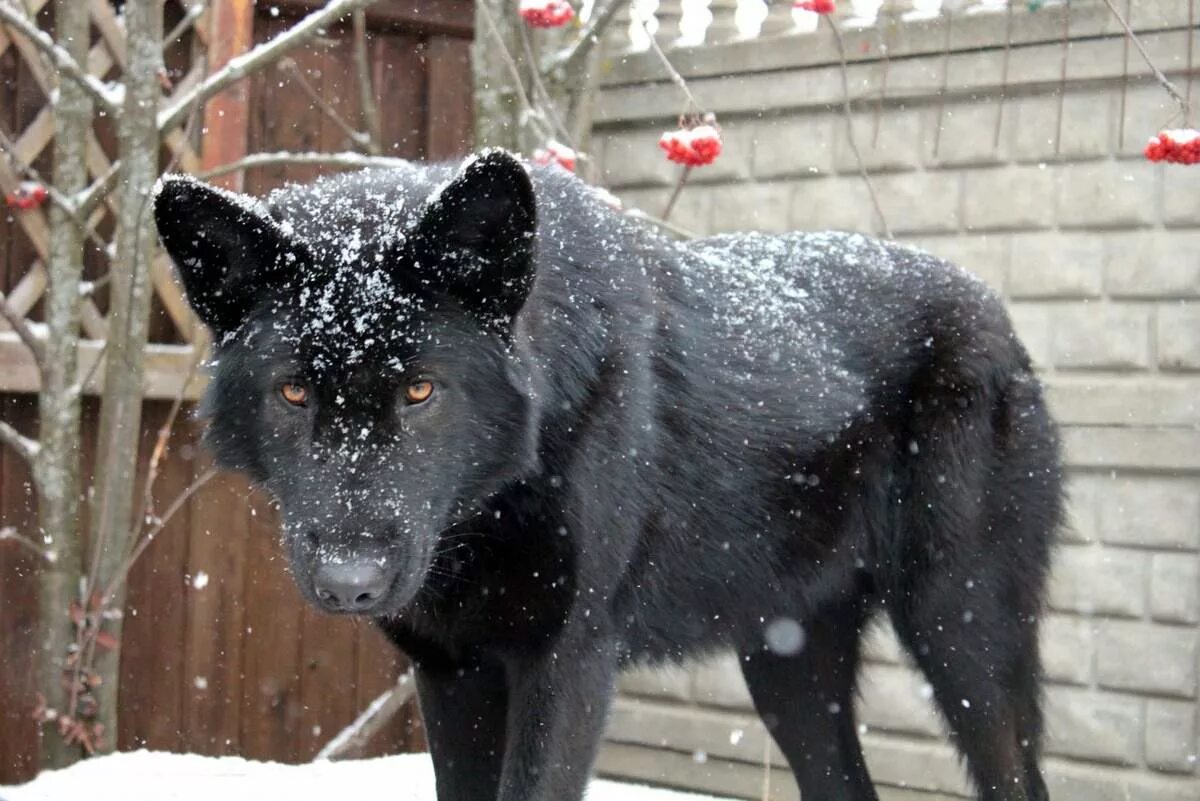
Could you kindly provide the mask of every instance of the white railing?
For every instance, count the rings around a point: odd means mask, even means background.
[[[813,33],[818,29],[820,15],[792,5],[788,0],[775,0],[769,5],[763,0],[633,0],[633,6],[619,35],[617,45],[630,52],[648,50],[651,35],[665,48],[698,46],[708,43],[753,39],[768,35]],[[862,29],[879,25],[882,19],[896,19],[904,22],[933,19],[947,13],[971,15],[1006,12],[1010,0],[850,0],[837,0],[836,22],[842,27]],[[1049,0],[1045,5],[1061,5],[1064,0]],[[1011,0],[1023,8],[1027,0]]]

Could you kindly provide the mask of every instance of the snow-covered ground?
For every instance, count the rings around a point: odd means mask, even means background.
[[[0,787],[0,801],[59,801],[76,798],[91,801],[258,801],[276,798],[292,801],[326,801],[330,798],[374,798],[381,790],[398,801],[435,801],[433,770],[427,754],[408,754],[368,760],[289,765],[248,761],[237,757],[211,757],[140,751],[86,760],[65,770],[45,772],[32,782],[16,787]],[[718,801],[709,797],[596,779],[591,786],[587,801]]]

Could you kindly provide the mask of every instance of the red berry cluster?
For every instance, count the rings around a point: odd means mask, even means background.
[[[41,206],[48,197],[48,190],[43,184],[33,181],[22,181],[16,190],[6,195],[5,200],[7,206],[20,210],[27,210]]]
[[[722,152],[722,142],[719,129],[713,124],[706,123],[690,127],[682,127],[678,130],[665,132],[660,136],[659,145],[666,153],[670,161],[692,167],[710,165]]]
[[[553,28],[562,26],[574,18],[575,14],[571,5],[565,0],[520,0],[519,13],[526,23],[533,27],[542,28]]]
[[[569,171],[574,172],[576,166],[578,155],[575,150],[554,140],[550,140],[545,147],[536,149],[532,154],[532,158],[535,163],[543,165],[556,164]]]
[[[792,3],[794,8],[825,15],[834,13],[835,9],[835,4],[834,0],[796,0]]]
[[[1200,163],[1200,131],[1190,129],[1162,130],[1157,136],[1150,139],[1144,151],[1146,158],[1153,162],[1165,162],[1189,165]]]

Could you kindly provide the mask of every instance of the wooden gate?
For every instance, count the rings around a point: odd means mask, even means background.
[[[223,474],[191,498],[144,555],[131,574],[122,661],[119,745],[289,761],[305,761],[403,670],[403,662],[370,625],[315,613],[298,595],[278,547],[273,508],[240,477]],[[417,159],[449,157],[469,149],[471,121],[469,55],[472,14],[471,0],[383,0],[368,11],[370,62],[380,113],[385,155]],[[262,150],[337,151],[350,149],[346,134],[318,109],[291,69],[271,68],[209,103],[200,154],[181,139],[181,164],[196,169]],[[0,785],[26,779],[36,771],[37,731],[33,718],[37,562],[12,542],[0,541]],[[202,340],[166,270],[160,276],[152,335],[144,426],[144,459]],[[11,39],[0,29],[0,125],[6,133],[21,132],[29,162],[48,172],[53,127],[47,129],[45,94]],[[357,119],[360,99],[348,32],[337,27],[290,57],[316,93],[348,119]],[[0,288],[14,295],[21,286],[30,319],[37,320],[44,277],[39,277],[39,220],[0,212]],[[0,417],[26,431],[35,430],[37,373],[10,330],[0,336]],[[176,426],[155,496],[169,501],[205,469],[209,459],[197,442],[201,424],[189,417]],[[18,457],[0,447],[0,525],[35,532],[34,497],[25,467]],[[320,3],[315,0],[269,0],[254,7],[244,46],[268,38]],[[247,172],[245,190],[260,194],[287,181],[308,180],[321,170],[310,166],[276,166]],[[394,752],[420,746],[411,714],[376,739],[375,752]],[[107,2],[91,3],[97,32],[92,59],[114,58],[104,32],[113,11]],[[92,476],[97,403],[85,403],[84,486]],[[202,24],[196,34],[214,59],[237,40],[235,29],[207,35]],[[86,334],[102,335],[106,303],[96,294]],[[218,15],[252,7],[249,0],[223,0],[212,5]],[[97,341],[84,345],[83,367],[100,352]],[[7,190],[16,176],[0,168],[0,188]],[[194,401],[201,382],[192,381],[186,395]],[[101,131],[96,146],[101,156],[109,146]]]

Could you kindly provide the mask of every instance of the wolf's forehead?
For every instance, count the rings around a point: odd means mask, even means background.
[[[291,301],[279,309],[281,325],[275,330],[281,345],[291,349],[295,355],[319,372],[340,372],[341,368],[355,369],[366,361],[402,370],[405,355],[429,341],[432,335],[427,299],[399,287],[390,273],[382,267],[342,266],[329,273],[321,271],[297,287]]]
[[[416,222],[421,204],[429,188],[396,172],[365,171],[356,173],[327,177],[307,186],[289,186],[273,192],[267,201],[273,215],[284,229],[304,242],[319,260],[344,265],[383,261],[391,250],[403,244],[408,232]]]

